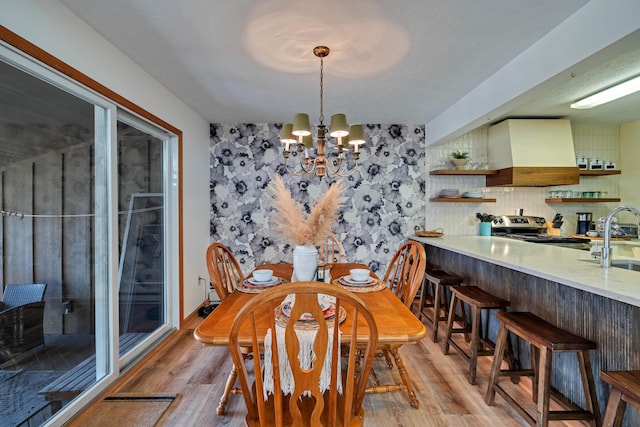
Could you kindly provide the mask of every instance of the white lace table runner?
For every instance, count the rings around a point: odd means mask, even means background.
[[[276,336],[278,351],[278,357],[280,369],[280,379],[282,392],[285,394],[292,394],[295,384],[292,372],[286,351],[285,334],[285,327],[276,324]],[[296,333],[300,344],[300,351],[298,356],[301,368],[308,369],[311,367],[312,361],[316,359],[313,346],[318,329],[296,329]],[[272,340],[272,331],[270,327],[265,336],[264,343],[264,354],[263,391],[264,399],[267,400],[269,394],[273,394],[274,388],[274,383],[271,340]],[[328,327],[328,342],[327,351],[322,370],[320,380],[320,391],[323,393],[330,388],[330,380],[332,349],[331,344],[333,339],[334,327]],[[338,388],[338,392],[342,394],[341,371],[341,358],[339,357],[336,371]],[[309,391],[303,394],[309,396]],[[340,334],[339,327],[337,332]]]

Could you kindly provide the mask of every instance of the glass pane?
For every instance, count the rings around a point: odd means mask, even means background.
[[[105,177],[96,178],[96,150],[105,151],[102,141],[103,129],[96,129],[95,118],[106,115],[103,110],[48,83],[0,61],[0,195],[2,218],[0,225],[0,247],[2,258],[0,265],[0,287],[3,292],[0,316],[0,389],[11,393],[0,393],[0,425],[38,425],[71,400],[96,382],[96,342],[107,342],[108,327],[98,328],[101,336],[96,336],[96,294],[103,300],[106,280],[96,267],[96,257],[107,253],[107,240],[96,239],[98,215],[103,223],[106,212],[95,212],[95,205],[104,205],[105,188],[96,188],[96,182],[104,183]],[[87,372],[84,382],[72,384],[67,380]]]
[[[166,323],[165,232],[163,164],[164,141],[127,123],[118,121],[118,210],[120,263],[119,274],[119,317],[121,354],[141,339]]]

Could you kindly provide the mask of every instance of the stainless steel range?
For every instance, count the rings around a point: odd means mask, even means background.
[[[586,250],[590,250],[590,239],[586,238],[567,237],[547,235],[545,225],[546,221],[544,217],[530,216],[504,215],[495,217],[492,223],[492,235],[516,239],[527,242],[549,244],[577,249]]]

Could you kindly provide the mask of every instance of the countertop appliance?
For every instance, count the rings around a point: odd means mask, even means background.
[[[566,237],[561,236],[547,235],[545,225],[546,221],[544,217],[511,215],[504,215],[500,216],[496,216],[492,223],[492,236],[499,236],[535,243],[550,244],[584,250],[589,250],[591,246],[589,238]]]

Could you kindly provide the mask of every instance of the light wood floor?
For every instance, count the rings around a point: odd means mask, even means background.
[[[442,354],[441,343],[435,344],[428,337],[417,344],[403,346],[400,350],[420,401],[420,409],[412,409],[403,393],[397,392],[366,396],[364,403],[366,414],[365,426],[370,427],[414,426],[419,427],[463,426],[476,427],[506,427],[527,425],[520,416],[508,407],[500,396],[496,396],[496,406],[490,407],[483,403],[491,357],[483,357],[478,369],[478,385],[473,386],[468,383],[466,377],[466,366],[461,357],[453,352],[446,356]],[[195,325],[182,331],[165,350],[155,355],[153,359],[113,393],[177,393],[178,397],[160,419],[159,426],[244,426],[244,404],[241,395],[231,396],[227,414],[219,417],[215,411],[231,365],[227,348],[217,347],[204,347],[192,338],[192,332]],[[390,374],[398,381],[397,372],[388,370],[381,359],[374,366],[380,377],[387,378]],[[90,409],[72,425],[84,425],[91,420],[92,414]],[[529,380],[523,379],[517,387],[524,392],[528,392]],[[554,423],[555,426],[579,426],[586,425],[579,422]]]

